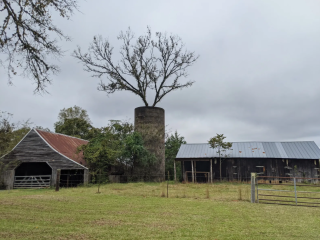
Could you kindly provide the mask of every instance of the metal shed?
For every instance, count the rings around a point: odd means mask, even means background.
[[[225,180],[237,180],[242,181],[250,178],[250,172],[256,172],[261,175],[278,177],[293,176],[297,176],[315,178],[319,177],[319,168],[320,150],[314,141],[300,141],[298,142],[233,142],[230,150],[227,150],[221,154],[222,161],[221,166],[221,178]],[[218,150],[210,147],[210,144],[182,144],[174,161],[181,161],[183,181],[197,181],[206,182],[211,181],[215,178],[220,179],[220,160]]]

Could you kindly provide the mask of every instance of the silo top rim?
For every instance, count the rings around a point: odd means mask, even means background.
[[[142,108],[151,109],[157,109],[165,111],[164,110],[164,109],[159,107],[145,106],[140,106],[142,107],[138,107],[134,109],[144,109]]]

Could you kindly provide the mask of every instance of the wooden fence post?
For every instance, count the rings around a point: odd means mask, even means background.
[[[176,183],[176,163],[174,159],[174,180]]]
[[[167,199],[168,197],[168,190],[169,176],[169,172],[168,170],[168,174],[167,185]]]
[[[194,180],[196,184],[197,182],[196,169],[196,165],[197,161],[194,161],[194,173],[195,175]]]
[[[210,180],[212,184],[213,182],[213,174],[212,163],[212,159],[210,159]]]
[[[294,176],[294,186],[295,198],[295,202],[297,206],[297,194],[296,183],[296,179]]]
[[[56,186],[55,191],[59,191],[60,183],[61,169],[58,169],[57,171]]]
[[[193,161],[191,161],[192,171],[192,183],[194,183],[194,168]]]
[[[84,186],[88,185],[90,176],[89,175],[89,171],[90,170],[86,169],[84,171],[84,178],[83,183],[84,181]]]
[[[255,203],[255,187],[256,177],[256,173],[251,173],[251,203]]]

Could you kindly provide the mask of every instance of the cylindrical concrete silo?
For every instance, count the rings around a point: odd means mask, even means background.
[[[152,177],[155,181],[157,179],[164,180],[165,174],[165,113],[164,109],[156,107],[139,107],[135,109],[135,115],[134,119],[135,131],[140,132],[143,138],[145,147],[152,153],[156,155],[156,161],[154,165],[148,170],[148,175]]]

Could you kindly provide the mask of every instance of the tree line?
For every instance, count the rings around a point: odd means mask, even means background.
[[[134,131],[134,125],[126,120],[110,120],[107,126],[98,128],[93,126],[87,111],[77,106],[66,108],[60,110],[57,121],[54,124],[54,132],[63,134],[83,139],[89,141],[89,143],[78,148],[78,154],[82,153],[93,177],[94,181],[100,173],[133,175],[136,173],[135,168],[139,169],[139,174],[148,175],[148,168],[155,162],[155,156],[146,149],[141,134]],[[17,123],[12,123],[12,114],[5,112],[1,112],[0,117],[0,157],[10,152],[28,132],[33,127],[45,131],[51,131],[50,129],[35,125],[29,120]],[[181,144],[186,143],[185,139],[176,132],[172,134],[167,134],[165,144],[166,175],[169,171],[172,180],[174,174],[173,163]],[[181,170],[180,165],[177,165],[177,177],[181,179]]]

